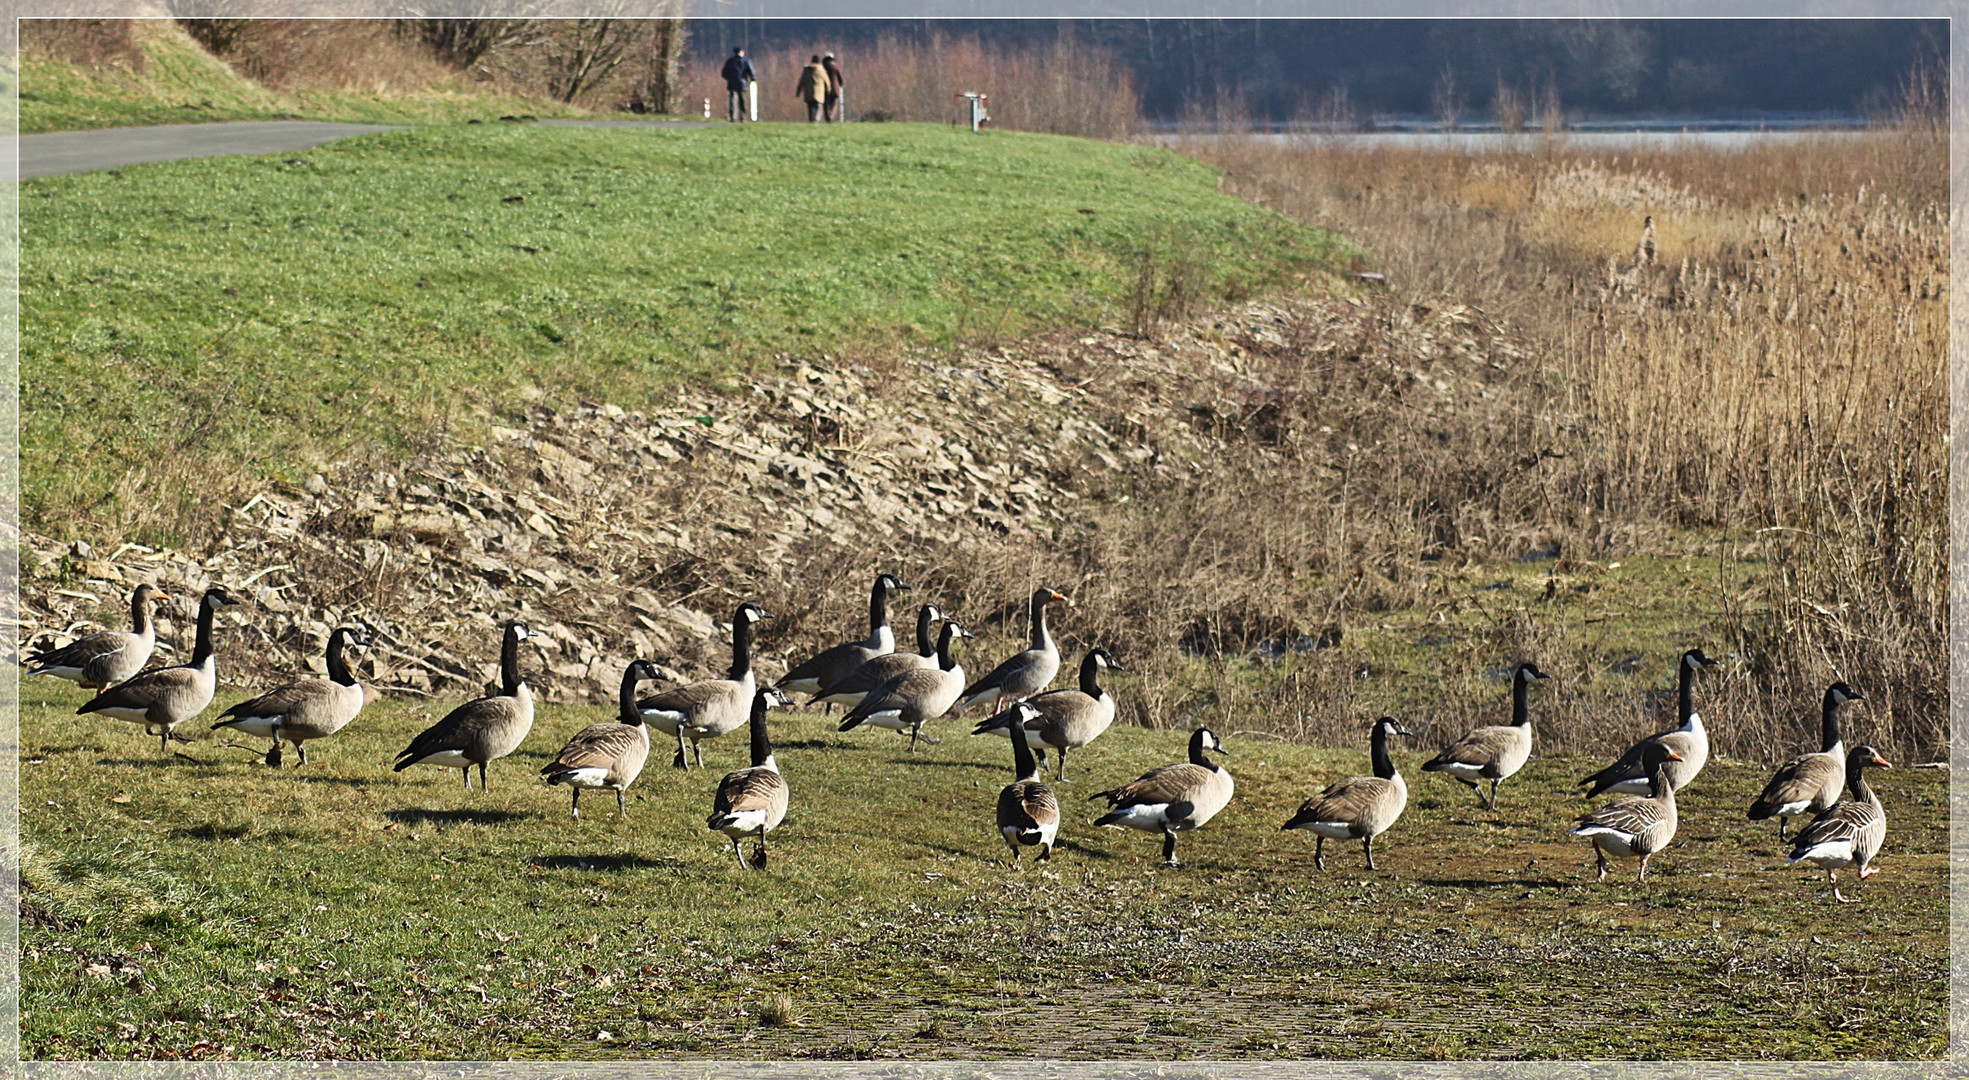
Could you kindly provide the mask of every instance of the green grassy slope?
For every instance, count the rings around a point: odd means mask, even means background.
[[[32,181],[22,185],[25,517],[114,515],[117,485],[136,464],[195,456],[205,467],[289,474],[360,439],[413,447],[444,423],[509,406],[522,385],[635,405],[675,380],[714,378],[781,351],[828,352],[895,342],[947,342],[1115,318],[1147,252],[1206,266],[1212,295],[1238,294],[1313,270],[1336,254],[1334,240],[1217,192],[1213,171],[1165,151],[1001,131],[980,137],[935,126],[633,130],[461,125],[374,135],[294,155],[191,161]]]
[[[1786,867],[1769,824],[1742,820],[1763,770],[1714,761],[1683,798],[1679,844],[1656,858],[1648,882],[1592,880],[1590,851],[1564,829],[1587,804],[1565,790],[1596,762],[1543,757],[1505,786],[1498,813],[1485,812],[1459,784],[1417,771],[1422,747],[1396,754],[1413,787],[1409,811],[1376,848],[1381,871],[1366,872],[1356,844],[1329,844],[1327,872],[1313,869],[1310,836],[1276,829],[1301,800],[1335,778],[1364,771],[1366,752],[1228,738],[1237,800],[1179,847],[1184,868],[1160,868],[1155,837],[1093,827],[1088,795],[1181,756],[1184,732],[1116,728],[1073,757],[1062,849],[1051,863],[1010,871],[991,827],[992,802],[1009,773],[1009,746],[942,722],[943,743],[912,756],[891,732],[840,733],[818,714],[775,714],[779,758],[795,796],[766,873],[743,872],[704,823],[718,775],[742,762],[740,734],[706,745],[709,772],[675,773],[659,745],[621,823],[609,798],[587,799],[588,821],[568,821],[566,789],[542,787],[535,770],[601,709],[545,708],[522,750],[493,767],[490,793],[466,793],[449,770],[389,771],[390,756],[451,703],[380,703],[340,737],[315,744],[311,766],[275,773],[258,764],[261,744],[202,738],[170,759],[131,725],[71,715],[82,692],[41,679],[24,686],[22,797],[25,846],[23,1054],[33,1057],[1199,1057],[1868,1058],[1937,1056],[1946,1050],[1946,776],[1898,769],[1878,776],[1891,827],[1879,874],[1835,905],[1820,876]]]
[[[443,120],[494,119],[503,114],[554,116],[589,115],[586,111],[489,93],[437,91],[391,96],[349,90],[276,92],[241,77],[174,27],[140,26],[137,39],[146,61],[141,75],[120,67],[89,68],[35,55],[22,56],[19,129],[22,134],[143,125],[298,118],[348,122],[419,123]]]

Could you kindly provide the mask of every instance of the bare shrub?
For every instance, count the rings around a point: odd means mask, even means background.
[[[20,47],[24,53],[92,68],[119,67],[141,75],[146,69],[146,60],[134,37],[132,19],[23,19],[20,23]]]
[[[455,76],[416,41],[398,33],[394,21],[369,19],[181,19],[180,24],[206,49],[235,68],[240,74],[274,90],[315,90],[346,89],[383,94],[413,92],[450,81]]]
[[[965,92],[987,93],[992,127],[1116,139],[1133,135],[1139,124],[1139,108],[1128,67],[1107,50],[1080,46],[1064,36],[1048,46],[1021,48],[987,45],[974,36],[949,37],[939,33],[921,42],[886,36],[871,46],[832,45],[822,39],[809,48],[787,47],[750,56],[759,78],[760,119],[778,121],[805,120],[805,109],[792,94],[801,69],[814,52],[835,50],[845,73],[846,119],[875,118],[922,122],[950,122],[956,114],[953,96]],[[722,105],[726,91],[717,74],[722,58],[700,65],[686,78],[689,99],[707,98]]]

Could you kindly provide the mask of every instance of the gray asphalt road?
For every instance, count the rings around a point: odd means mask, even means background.
[[[24,179],[112,168],[128,165],[233,154],[262,154],[305,149],[344,137],[400,129],[396,126],[308,121],[243,121],[237,122],[122,128],[31,135],[19,137],[19,177]],[[685,128],[708,126],[702,121],[610,121],[550,120],[541,123],[562,126]]]
[[[306,121],[245,121],[238,122],[122,128],[29,135],[19,137],[20,177],[24,179],[112,168],[127,165],[233,154],[261,154],[304,149],[349,136],[400,129],[394,126]]]

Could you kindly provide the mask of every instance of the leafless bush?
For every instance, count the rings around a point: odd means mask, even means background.
[[[121,67],[137,74],[144,73],[146,65],[144,54],[135,41],[132,21],[125,19],[23,19],[20,23],[20,45],[24,53],[94,68]]]
[[[804,120],[805,111],[793,94],[800,70],[814,52],[836,51],[845,74],[846,119],[877,118],[923,122],[948,122],[956,115],[952,96],[964,92],[987,93],[993,127],[1117,139],[1133,134],[1139,123],[1138,104],[1127,67],[1106,50],[1082,47],[1065,38],[1039,48],[1009,48],[984,44],[974,37],[951,38],[937,33],[921,43],[887,36],[871,47],[816,42],[810,47],[789,47],[750,56],[759,77],[760,119],[781,121]],[[726,89],[716,73],[722,58],[696,68],[687,79],[689,97],[723,104]]]
[[[378,93],[414,92],[455,77],[419,43],[398,33],[392,20],[340,19],[183,19],[178,21],[197,42],[249,79],[275,90],[350,89]]]

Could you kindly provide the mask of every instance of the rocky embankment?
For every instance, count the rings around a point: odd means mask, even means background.
[[[1295,439],[1269,393],[1280,366],[1320,359],[1357,367],[1356,379],[1391,388],[1407,409],[1454,410],[1459,399],[1489,395],[1512,351],[1475,313],[1402,307],[1378,298],[1252,303],[1145,338],[1114,332],[1053,337],[956,355],[906,354],[885,368],[791,358],[735,394],[681,394],[670,404],[633,412],[608,404],[522,408],[481,428],[485,442],[405,462],[350,464],[297,486],[242,493],[209,551],[159,551],[128,543],[110,550],[33,534],[23,535],[22,617],[30,646],[123,623],[127,592],[142,580],[166,587],[159,659],[188,656],[197,593],[217,582],[253,599],[221,634],[222,679],[249,687],[325,666],[320,652],[332,626],[364,625],[375,643],[354,666],[388,694],[466,696],[494,679],[498,622],[517,615],[537,632],[536,685],[550,701],[608,701],[632,654],[700,678],[728,664],[725,623],[739,598],[758,596],[787,617],[767,639],[766,672],[853,628],[871,570],[883,557],[980,571],[1012,543],[1064,537],[1091,501],[1150,496],[1161,482],[1208,473],[1229,442],[1284,446]],[[829,570],[827,605],[792,568]],[[916,594],[896,620],[905,639],[914,605]]]

